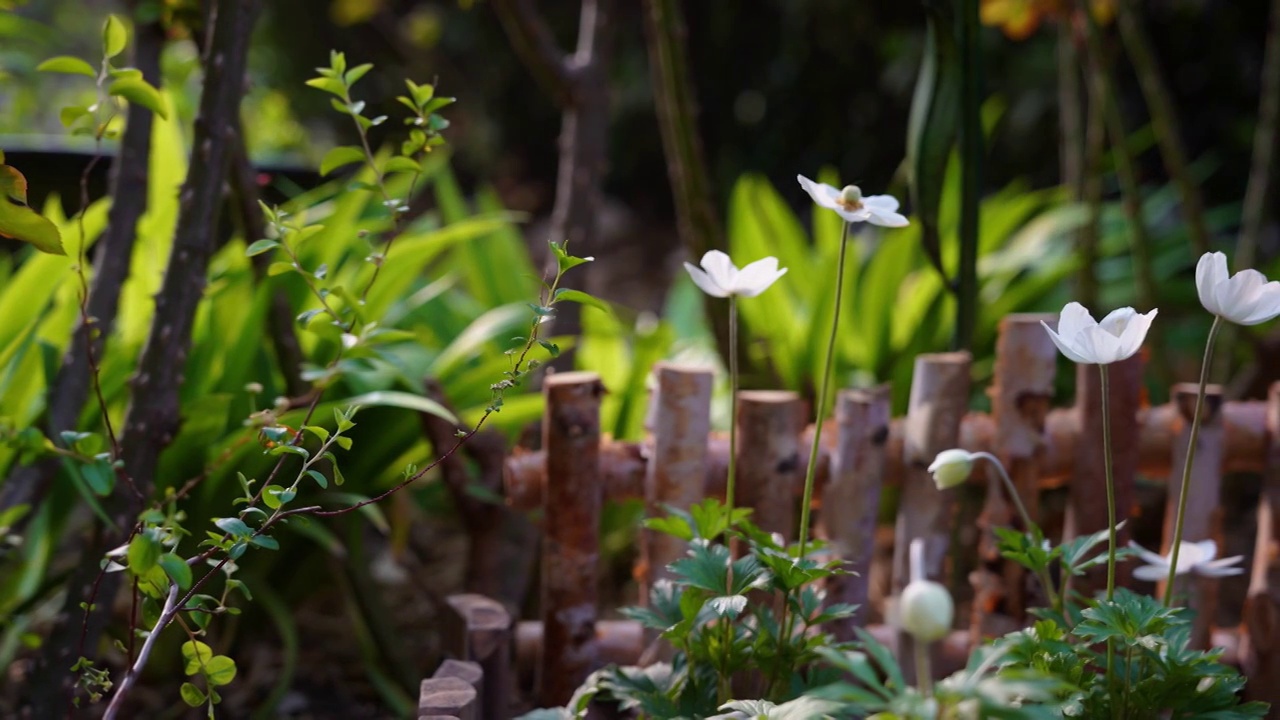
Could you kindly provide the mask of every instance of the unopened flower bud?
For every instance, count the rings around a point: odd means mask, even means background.
[[[899,599],[898,610],[900,626],[918,641],[928,643],[941,639],[949,633],[954,616],[954,603],[947,589],[939,583],[926,579],[924,572],[924,539],[916,538],[911,544],[909,553],[911,582],[905,587]]]
[[[947,489],[961,484],[967,480],[972,473],[974,462],[974,455],[962,449],[951,449],[939,453],[927,470],[932,473],[936,485],[939,490]]]
[[[845,205],[853,207],[857,207],[861,205],[862,197],[863,197],[859,187],[852,185],[848,185],[843,188],[840,195],[840,202]]]

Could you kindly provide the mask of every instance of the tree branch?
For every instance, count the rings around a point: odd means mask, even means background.
[[[540,14],[530,0],[492,0],[493,6],[515,51],[545,91],[551,96],[558,107],[564,108],[574,103],[574,81],[566,55],[562,52]]]
[[[687,48],[687,30],[679,0],[645,0],[645,30],[653,91],[681,239],[694,262],[709,250],[726,249],[727,245],[715,204],[703,147],[697,126],[698,108],[690,73]],[[727,359],[729,352],[729,327],[726,313],[708,313],[721,355]]]

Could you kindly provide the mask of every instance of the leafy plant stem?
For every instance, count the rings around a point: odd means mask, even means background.
[[[157,623],[145,640],[134,663],[122,679],[103,716],[104,720],[114,720],[118,713],[121,705],[131,686],[147,663],[155,643],[161,632],[172,620],[180,606],[176,603],[179,590],[177,583],[171,583],[168,595]]]
[[[1197,440],[1202,418],[1202,412],[1215,341],[1222,324],[1222,316],[1216,316],[1207,337],[1197,394],[1182,475],[1173,534],[1170,541],[1171,545],[1169,564],[1169,572],[1164,593],[1163,602],[1166,607],[1171,607],[1172,603],[1185,515],[1191,471],[1197,445]]]
[[[1028,532],[1037,525],[1032,519],[1015,486],[1002,464],[994,455],[986,452],[974,453],[974,457],[986,458],[996,470],[1016,508]],[[1059,612],[1063,610],[1059,596],[1055,589],[1052,579],[1049,575],[1046,568],[1040,567],[1037,571],[1037,577],[1043,586],[1053,608]]]

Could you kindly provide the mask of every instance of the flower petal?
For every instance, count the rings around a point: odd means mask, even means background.
[[[717,285],[706,272],[686,261],[684,265],[691,278],[700,289],[707,294],[716,297],[727,297],[729,293]]]
[[[1130,541],[1128,546],[1134,550],[1143,561],[1151,565],[1164,565],[1167,572],[1168,564],[1168,559],[1137,544],[1136,542]]]
[[[1156,582],[1166,579],[1168,574],[1168,566],[1146,565],[1133,569],[1133,576],[1140,580]]]
[[[1149,312],[1144,314],[1135,313],[1126,325],[1120,337],[1120,346],[1121,360],[1132,356],[1139,351],[1148,333],[1152,323],[1158,313],[1158,309],[1153,309]]]
[[[1196,273],[1196,284],[1199,298],[1203,306],[1211,313],[1215,315],[1223,315],[1222,309],[1217,299],[1216,289],[1228,280],[1228,273],[1227,262],[1225,254],[1220,252],[1204,253],[1197,264]]]
[[[738,269],[727,254],[718,250],[712,250],[704,254],[700,264],[714,282],[727,293],[732,293],[738,273]]]
[[[797,179],[802,187],[819,206],[839,211],[841,209],[837,201],[840,191],[829,185],[813,181],[802,175],[797,175]]]
[[[910,224],[908,219],[904,216],[898,213],[889,211],[885,211],[872,207],[865,207],[867,214],[866,220],[872,224],[885,227],[904,227]]]
[[[1254,325],[1269,321],[1280,315],[1280,282],[1270,281],[1260,291],[1251,312],[1247,315],[1237,320],[1240,325]]]
[[[1063,337],[1072,338],[1083,329],[1098,325],[1087,309],[1079,303],[1074,301],[1067,304],[1060,313],[1057,330]]]
[[[1193,565],[1210,562],[1216,557],[1217,549],[1217,545],[1215,541],[1211,539],[1194,542],[1183,541],[1179,561],[1180,567],[1183,563],[1183,557],[1194,557]]]
[[[786,269],[779,270],[777,266],[778,262],[775,257],[767,257],[749,264],[739,271],[733,290],[734,293],[745,297],[755,297],[767,289],[779,278],[786,273]]]
[[[1046,323],[1041,321],[1043,326],[1050,335],[1051,339],[1061,352],[1071,361],[1082,364],[1091,364],[1091,361],[1081,355],[1065,340]]]
[[[861,198],[863,205],[869,207],[874,211],[880,213],[894,213],[899,210],[900,205],[899,201],[894,197],[889,195],[874,195]]]

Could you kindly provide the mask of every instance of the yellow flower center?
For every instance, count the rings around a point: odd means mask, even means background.
[[[863,209],[862,197],[861,190],[856,186],[850,185],[845,186],[836,200],[836,203],[846,210],[853,211]]]

